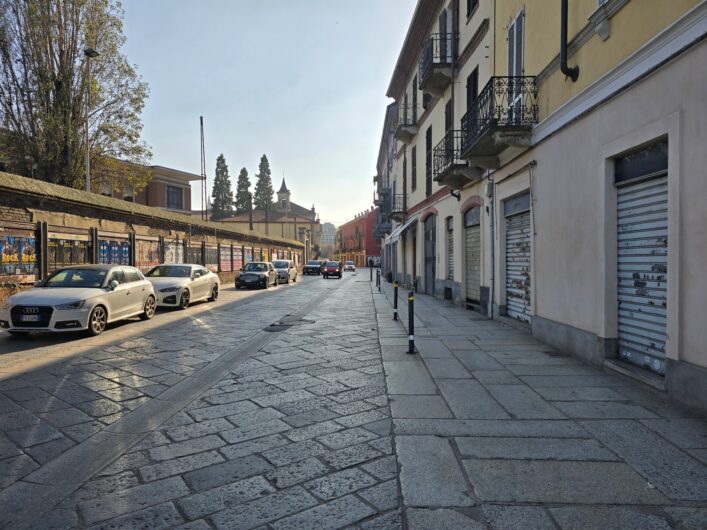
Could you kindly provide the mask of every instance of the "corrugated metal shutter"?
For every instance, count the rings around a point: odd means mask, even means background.
[[[618,249],[618,327],[619,357],[662,374],[665,374],[665,355],[667,312],[667,291],[668,215],[667,175],[618,187],[617,229]]]
[[[454,280],[454,252],[453,239],[452,218],[448,218],[447,221],[447,280]]]
[[[480,289],[481,267],[480,259],[481,237],[480,222],[478,212],[469,211],[465,216],[465,265],[466,297],[468,301],[480,302]]]
[[[530,275],[531,255],[530,212],[525,212],[506,218],[506,310],[507,316],[530,323],[531,319],[531,279]]]

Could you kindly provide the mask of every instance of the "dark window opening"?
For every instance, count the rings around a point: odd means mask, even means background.
[[[413,146],[411,154],[411,186],[413,193],[416,189],[417,185],[417,173],[416,146]]]
[[[467,78],[466,89],[467,106],[467,110],[470,109],[473,103],[478,96],[478,67],[471,72]]]
[[[166,207],[172,209],[176,209],[183,210],[183,189],[178,187],[172,186],[166,186],[167,200]]]

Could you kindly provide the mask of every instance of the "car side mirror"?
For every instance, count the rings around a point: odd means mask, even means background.
[[[245,269],[241,268],[240,267],[239,272],[243,272],[243,270]]]
[[[117,280],[113,279],[109,284],[109,286],[111,290],[115,290],[120,284]]]

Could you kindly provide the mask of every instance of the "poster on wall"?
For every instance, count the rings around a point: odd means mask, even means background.
[[[89,247],[88,236],[52,234],[49,234],[47,246],[47,264],[49,273],[66,266],[85,264],[89,262]]]
[[[184,254],[183,245],[180,241],[175,239],[165,243],[164,248],[164,263],[169,264],[173,264],[184,263]]]
[[[130,245],[129,241],[121,239],[99,239],[98,258],[98,263],[103,264],[126,265],[130,265]]]
[[[232,269],[232,253],[231,255],[232,248],[230,244],[222,244],[220,248],[220,265],[221,271],[226,272],[230,272]]]
[[[261,261],[267,262],[271,260],[267,259],[269,258],[268,249],[262,249],[261,254]]]
[[[244,256],[244,261],[245,263],[252,262],[253,260],[253,251],[252,247],[245,247],[244,250],[245,255]]]
[[[143,271],[146,271],[160,264],[160,259],[161,255],[160,248],[160,244],[158,240],[150,240],[136,239],[136,266]]]
[[[257,248],[254,248],[253,251],[253,261],[262,261],[261,256],[261,249]]]
[[[234,270],[238,271],[243,268],[243,253],[241,247],[233,247],[233,256]]]
[[[0,276],[19,276],[34,275],[38,273],[35,239],[30,231],[24,232],[17,232],[8,233],[4,231],[0,237]]]
[[[219,259],[218,252],[218,247],[214,246],[206,246],[205,249],[206,265],[205,263],[206,268],[213,272],[218,272]]]

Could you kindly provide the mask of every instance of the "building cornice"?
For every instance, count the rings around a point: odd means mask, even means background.
[[[461,69],[483,41],[489,30],[490,26],[490,22],[488,18],[484,18],[471,39],[459,56],[458,61],[457,70]]]
[[[411,73],[416,70],[416,62],[420,52],[421,44],[436,21],[434,16],[443,4],[443,0],[418,0],[417,4],[402,47],[390,82],[386,94],[389,97],[397,99],[404,90]]]
[[[533,129],[533,144],[536,145],[542,141],[624,90],[689,48],[703,40],[707,35],[707,2],[702,2],[639,49],[631,56],[558,109]]]

